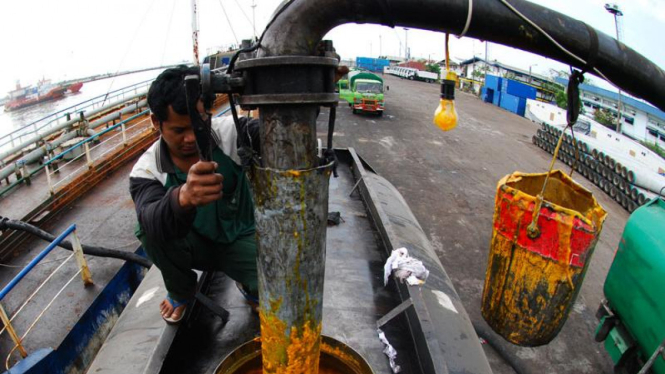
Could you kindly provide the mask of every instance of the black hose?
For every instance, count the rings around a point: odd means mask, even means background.
[[[508,350],[502,338],[501,338],[489,328],[482,324],[475,322],[471,322],[477,334],[481,339],[485,340],[490,347],[518,374],[525,374],[530,373],[519,359],[515,357],[513,353]]]
[[[150,260],[134,253],[100,247],[82,245],[83,253],[89,255],[98,257],[113,258],[119,259],[131,262],[150,269],[153,264]],[[12,229],[22,231],[38,237],[43,240],[50,242],[54,241],[56,237],[45,231],[37,227],[22,221],[14,220],[0,216],[0,230]],[[68,241],[63,241],[57,246],[69,250],[73,250],[72,244]]]

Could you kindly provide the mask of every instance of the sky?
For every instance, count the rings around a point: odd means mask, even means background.
[[[192,61],[192,21],[191,2],[187,0],[32,0],[8,1],[0,1],[0,47],[3,52],[0,62],[0,97],[13,88],[18,79],[23,85],[32,84],[42,77],[56,81],[106,73]],[[392,29],[384,26],[347,24],[333,29],[325,38],[333,40],[338,53],[345,59],[353,59],[357,56],[376,57],[380,55],[403,56],[407,41],[412,57],[442,60],[444,55],[444,34],[427,31],[398,28]],[[236,43],[262,31],[281,0],[199,0],[199,43],[201,56]],[[621,19],[622,41],[661,67],[665,69],[665,49],[661,38],[665,33],[665,0],[614,0],[625,14]],[[614,19],[604,8],[605,0],[532,0],[537,3],[583,21],[600,31],[615,36]],[[490,43],[488,47],[489,59],[549,76],[550,69],[563,70],[568,66],[529,53]],[[459,59],[485,56],[485,43],[474,39],[451,37],[451,57]],[[611,87],[594,76],[593,83],[606,88]]]

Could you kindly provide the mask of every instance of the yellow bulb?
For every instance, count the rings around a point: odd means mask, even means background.
[[[458,118],[454,105],[454,101],[445,99],[441,99],[438,107],[435,112],[434,117],[433,123],[438,126],[441,130],[445,131],[449,131],[453,129],[457,126]]]

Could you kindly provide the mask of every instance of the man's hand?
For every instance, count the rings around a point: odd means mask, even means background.
[[[336,69],[335,76],[335,83],[339,81],[344,75],[348,74],[350,70],[349,70],[348,66],[343,65],[339,65]]]
[[[202,206],[222,198],[222,186],[223,176],[215,172],[217,165],[215,162],[211,162],[199,161],[192,166],[189,170],[186,183],[180,187],[178,199],[181,207],[188,208]]]

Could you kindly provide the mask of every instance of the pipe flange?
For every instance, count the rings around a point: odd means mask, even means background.
[[[241,73],[245,82],[243,92],[239,97],[239,103],[246,109],[253,109],[263,105],[296,104],[333,105],[337,103],[338,97],[335,92],[335,73],[338,62],[336,58],[309,56],[280,56],[258,58],[240,61],[235,66],[234,71]]]
[[[239,61],[235,64],[234,70],[237,71],[245,70],[250,68],[274,66],[295,65],[301,66],[304,65],[314,65],[335,67],[339,64],[336,58],[311,56],[272,56],[270,57],[266,57],[256,58]]]

